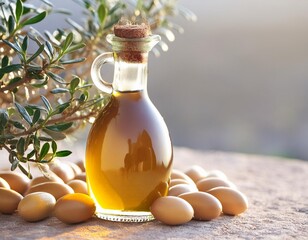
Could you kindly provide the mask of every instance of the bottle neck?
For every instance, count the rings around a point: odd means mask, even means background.
[[[148,67],[147,60],[142,62],[143,63],[133,62],[129,62],[125,61],[115,54],[114,73],[113,86],[113,90],[116,91],[120,92],[137,91],[146,91],[147,89],[147,81]],[[146,53],[146,58],[148,54],[149,53]]]

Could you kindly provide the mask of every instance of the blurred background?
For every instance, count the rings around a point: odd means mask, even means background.
[[[169,45],[169,50],[157,58],[151,56],[148,88],[150,97],[163,116],[169,128],[174,145],[206,150],[234,151],[239,152],[282,156],[308,160],[308,13],[308,0],[203,0],[183,0],[178,3],[193,11],[198,17],[197,23],[189,22],[179,16],[172,21],[179,24],[185,29],[184,35],[176,34],[176,40]],[[71,9],[76,8],[77,15],[72,18],[81,20],[78,14],[78,6],[70,1],[54,0],[55,6]],[[50,21],[51,29],[62,26],[64,21],[59,16],[55,16],[54,21]],[[82,142],[86,137],[86,131],[82,133]]]
[[[188,1],[179,2],[192,10],[198,16],[198,21],[194,23],[184,21],[178,21],[185,29],[185,33],[177,37],[167,53],[163,54],[159,59],[151,59],[149,89],[153,100],[165,118],[170,130],[175,145],[210,150],[237,151],[243,152],[275,155],[308,159],[308,5],[308,1],[276,0],[230,0]]]

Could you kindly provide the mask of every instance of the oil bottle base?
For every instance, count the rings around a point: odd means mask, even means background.
[[[149,212],[135,211],[125,211],[109,210],[106,210],[98,212],[95,213],[98,218],[110,221],[121,222],[146,222],[154,220],[154,219],[153,215]]]

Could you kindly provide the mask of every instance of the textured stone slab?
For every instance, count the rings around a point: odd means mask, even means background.
[[[120,239],[221,239],[308,239],[308,163],[303,161],[241,154],[213,152],[202,152],[184,148],[175,148],[175,168],[183,170],[194,164],[199,165],[208,170],[217,169],[222,170],[249,198],[250,207],[244,214],[235,217],[223,216],[210,222],[192,221],[185,225],[173,227],[164,225],[156,221],[145,223],[119,223],[109,222],[94,218],[86,223],[75,225],[65,225],[53,217],[37,223],[27,223],[16,215],[0,215],[0,239]]]

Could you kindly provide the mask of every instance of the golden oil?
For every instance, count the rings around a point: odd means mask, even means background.
[[[150,205],[156,198],[167,195],[169,177],[171,172],[173,152],[168,130],[163,119],[148,97],[146,91],[142,90],[140,91],[130,91],[124,92],[114,91],[111,96],[111,100],[105,107],[94,123],[90,131],[88,138],[86,152],[86,165],[87,181],[90,195],[96,203],[97,207],[97,215],[102,218],[117,221],[148,221],[142,218],[131,219],[129,215],[145,215],[150,218]]]

